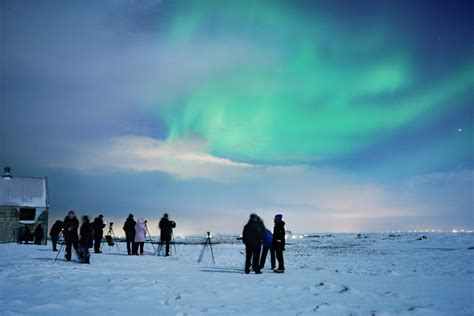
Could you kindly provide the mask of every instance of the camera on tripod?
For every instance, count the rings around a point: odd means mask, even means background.
[[[113,226],[113,222],[110,222],[109,225],[111,228]]]

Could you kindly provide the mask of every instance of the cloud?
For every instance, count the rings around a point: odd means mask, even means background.
[[[65,164],[60,162],[54,162],[55,166],[61,166],[84,171],[96,171],[100,169],[104,172],[121,170],[139,172],[163,172],[182,179],[202,178],[220,181],[226,181],[232,178],[244,175],[256,167],[249,164],[234,162],[228,159],[219,158],[203,152],[205,145],[204,141],[198,138],[167,142],[149,137],[143,136],[130,135],[130,136],[115,137],[98,143],[79,145],[72,159]]]

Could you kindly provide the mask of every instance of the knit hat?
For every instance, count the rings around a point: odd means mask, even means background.
[[[282,214],[279,214],[275,215],[275,216],[274,220],[277,221],[282,221],[283,215]]]

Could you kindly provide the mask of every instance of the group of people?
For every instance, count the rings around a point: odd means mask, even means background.
[[[123,229],[125,233],[126,237],[126,242],[128,255],[144,255],[144,244],[146,239],[146,235],[148,231],[147,226],[147,221],[140,217],[136,222],[134,219],[134,215],[130,213],[124,224]],[[176,222],[169,220],[169,216],[166,212],[161,219],[159,223],[160,235],[160,241],[161,245],[166,244],[165,256],[170,256],[170,243],[172,239],[173,228],[177,227],[176,226]]]
[[[44,238],[44,230],[41,224],[38,224],[34,230],[34,234],[31,233],[30,229],[26,224],[25,226],[20,228],[18,236],[18,243],[23,243],[28,244],[32,239],[33,236],[34,238],[34,244],[38,245],[42,245],[41,244]]]
[[[281,273],[285,272],[283,253],[285,249],[285,223],[281,214],[275,215],[273,233],[265,227],[263,220],[257,214],[251,214],[248,222],[243,228],[242,239],[246,249],[245,273],[249,275],[251,266],[256,275],[262,273],[268,253],[270,251],[271,263],[271,268],[274,272]],[[103,215],[97,216],[91,224],[88,216],[82,216],[82,223],[80,227],[74,211],[70,211],[63,221],[57,220],[50,230],[50,234],[53,247],[53,251],[58,251],[57,244],[62,232],[66,246],[65,255],[66,261],[71,261],[73,247],[83,263],[90,263],[89,249],[94,247],[94,253],[101,253],[100,248],[103,236],[103,230],[106,226],[103,220]],[[142,218],[135,221],[133,213],[129,215],[123,226],[126,237],[127,255],[143,255],[146,236],[148,232],[147,221]],[[159,223],[161,246],[166,245],[165,256],[170,256],[170,243],[172,239],[173,230],[176,226],[176,222],[169,220],[169,215],[165,213]]]
[[[283,217],[280,213],[274,216],[274,226],[273,233],[265,227],[263,220],[257,214],[251,214],[248,222],[244,227],[242,235],[242,240],[246,247],[245,273],[249,275],[251,266],[255,274],[261,274],[265,264],[267,255],[270,250],[271,258],[271,269],[277,273],[283,273],[285,269],[284,264],[283,252],[285,249],[285,231]],[[278,261],[278,267],[276,267],[276,261]]]
[[[53,251],[58,251],[57,244],[62,232],[66,246],[65,255],[66,261],[71,261],[72,255],[72,248],[75,249],[81,262],[86,263],[90,263],[90,256],[89,249],[93,247],[95,253],[102,253],[100,249],[103,237],[103,230],[106,225],[103,220],[103,214],[96,217],[91,224],[88,216],[82,216],[82,224],[79,228],[79,222],[74,211],[70,211],[63,221],[57,220],[51,228],[50,233],[53,249]],[[142,218],[135,221],[133,214],[129,214],[123,227],[126,235],[126,242],[128,255],[133,255],[144,254],[144,245],[148,231],[147,226],[147,221]],[[169,220],[168,214],[164,214],[163,218],[160,220],[159,227],[161,231],[161,244],[166,243],[166,256],[170,255],[170,244],[172,237],[172,231],[176,226],[175,222]]]

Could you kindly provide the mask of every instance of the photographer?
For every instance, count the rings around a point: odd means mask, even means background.
[[[76,217],[74,211],[71,210],[65,218],[63,222],[64,236],[66,244],[66,253],[65,257],[67,261],[71,261],[71,256],[72,258],[71,251],[73,246],[77,253],[78,251],[78,237],[79,239],[78,232],[79,222]]]
[[[130,213],[124,224],[123,229],[125,231],[126,237],[126,242],[128,255],[132,255],[132,251],[135,237],[135,227],[136,223],[134,219],[134,215]]]
[[[106,226],[103,220],[103,216],[101,213],[99,216],[95,218],[92,224],[92,225],[94,232],[94,252],[97,253],[102,253],[102,251],[100,251],[101,242],[103,237],[103,228]]]
[[[135,226],[135,237],[132,254],[134,255],[138,255],[138,249],[140,249],[140,255],[144,255],[144,244],[146,237],[146,226],[145,222],[143,218],[139,218]]]
[[[160,237],[161,247],[165,242],[166,244],[166,256],[170,256],[170,244],[172,236],[172,229],[176,227],[176,223],[174,221],[170,221],[168,217],[169,217],[167,213],[165,213],[161,219],[159,223],[159,228],[161,231]]]

